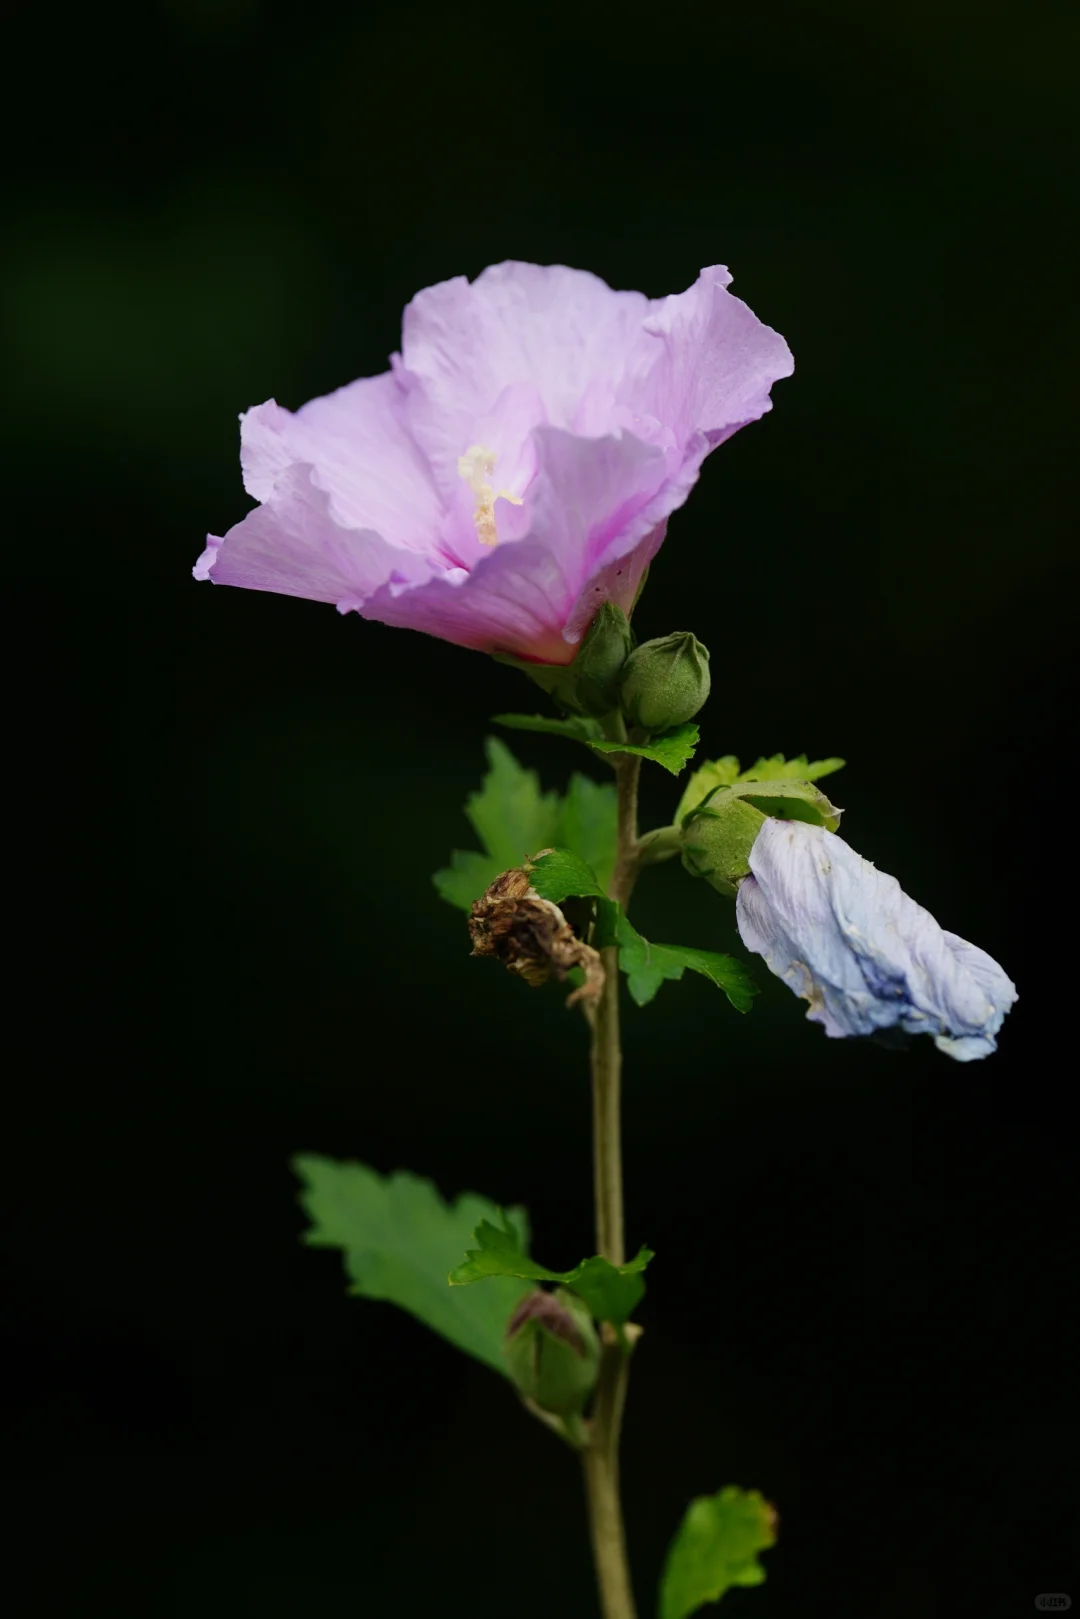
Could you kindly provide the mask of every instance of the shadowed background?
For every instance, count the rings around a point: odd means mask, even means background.
[[[737,293],[791,342],[798,370],[774,389],[775,412],[719,450],[672,526],[636,618],[640,636],[691,627],[713,651],[704,753],[843,753],[844,833],[943,922],[1000,958],[1022,994],[994,1059],[963,1068],[918,1042],[905,1055],[826,1039],[762,967],[758,1005],[743,1019],[703,980],[668,986],[630,1025],[625,1117],[629,1240],[655,1247],[625,1434],[625,1500],[643,1619],[686,1499],[731,1481],[765,1490],[783,1519],[766,1586],[726,1597],[725,1616],[899,1619],[1027,1613],[1038,1591],[1078,1591],[1070,1537],[1077,1418],[1066,1374],[1075,1139],[1065,1125],[1070,959],[1056,918],[1068,872],[1066,641],[1074,621],[1064,533],[1074,513],[1076,278],[1064,245],[1074,142],[1067,7],[911,0],[902,7],[533,7],[479,12],[261,0],[169,0],[168,4],[19,18],[12,52],[19,173],[8,206],[7,309],[14,709],[36,694],[18,790],[33,832],[9,856],[33,903],[16,936],[27,976],[13,1013],[23,1055],[12,1091],[9,1454],[37,1613],[91,1607],[203,1619],[402,1615],[590,1619],[595,1610],[575,1463],[496,1381],[388,1306],[345,1300],[337,1256],[303,1249],[287,1157],[300,1148],[397,1167],[531,1208],[537,1254],[560,1267],[592,1250],[587,1097],[581,1020],[469,954],[462,917],[437,900],[429,875],[472,836],[459,809],[481,774],[487,714],[541,704],[522,678],[480,656],[291,599],[194,585],[189,574],[208,528],[221,534],[248,509],[237,465],[237,412],[272,395],[289,407],[384,366],[416,289],[507,257],[572,264],[655,296],[687,287],[704,263],[728,263]],[[731,906],[669,866],[644,877],[635,910],[644,933],[737,950]],[[549,786],[588,762],[555,738],[512,737]],[[645,824],[668,818],[679,788],[646,766]]]

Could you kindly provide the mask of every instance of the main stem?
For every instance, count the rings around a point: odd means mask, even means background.
[[[591,1538],[603,1619],[637,1619],[628,1564],[620,1494],[618,1448],[628,1373],[628,1356],[609,1325],[605,1335],[589,1442],[583,1454]],[[619,1016],[619,972],[616,947],[603,950],[605,981],[593,1021],[590,1058],[592,1082],[595,1210],[598,1252],[616,1266],[625,1261],[620,1107],[621,1055]],[[640,758],[627,754],[617,756],[618,826],[617,858],[608,895],[626,908],[638,869],[637,798]]]

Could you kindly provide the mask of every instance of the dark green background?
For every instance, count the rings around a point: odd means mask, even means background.
[[[10,925],[24,979],[8,1021],[18,1056],[7,1140],[11,1460],[34,1613],[107,1611],[206,1619],[404,1615],[588,1619],[595,1613],[574,1463],[489,1377],[386,1307],[344,1300],[335,1257],[302,1249],[286,1158],[296,1148],[361,1158],[530,1205],[541,1257],[568,1266],[590,1247],[587,1101],[579,1020],[468,954],[462,918],[436,900],[429,875],[468,834],[459,807],[480,774],[487,714],[535,703],[521,678],[477,655],[290,599],[194,586],[189,571],[204,541],[247,510],[237,463],[237,412],[272,395],[288,406],[384,367],[415,289],[506,257],[565,262],[660,296],[717,260],[797,356],[772,415],[720,450],[671,530],[638,615],[643,635],[689,625],[713,649],[707,751],[844,753],[845,834],[943,921],[1001,958],[1022,992],[993,1060],[962,1068],[921,1043],[905,1055],[825,1039],[772,981],[744,1020],[704,980],[671,986],[630,1024],[626,1140],[630,1239],[656,1247],[625,1435],[625,1498],[644,1619],[666,1544],[688,1497],[733,1481],[766,1490],[783,1517],[766,1587],[726,1599],[731,1619],[904,1619],[1029,1613],[1037,1591],[1079,1590],[1069,1542],[1076,1449],[1068,1191],[1078,1163],[1067,1121],[1076,958],[1067,894],[1076,847],[1067,529],[1075,515],[1077,268],[1069,249],[1075,48],[1067,6],[911,0],[902,5],[405,7],[176,0],[22,14],[6,43],[16,182],[7,207],[9,609],[17,805],[29,811],[8,861],[30,904]],[[731,908],[669,867],[641,884],[642,930],[714,949],[733,945]],[[581,762],[567,743],[526,736],[518,750],[553,785]],[[648,820],[670,814],[674,786],[655,769],[644,786]]]

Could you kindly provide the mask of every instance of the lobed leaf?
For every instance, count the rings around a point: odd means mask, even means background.
[[[603,730],[597,721],[583,716],[573,716],[562,718],[512,713],[492,715],[492,722],[508,729],[553,734],[588,744],[603,737]]]
[[[590,865],[568,849],[555,848],[543,852],[527,865],[533,888],[540,897],[559,905],[568,897],[603,897],[604,891]]]
[[[710,793],[719,787],[733,785],[738,782],[814,781],[843,767],[845,761],[836,757],[809,763],[805,754],[789,761],[779,754],[768,759],[760,758],[747,771],[740,771],[738,758],[727,756],[704,764],[692,775],[673,818],[676,825]]]
[[[618,947],[619,968],[626,974],[628,991],[637,1005],[644,1006],[654,998],[664,981],[679,981],[687,968],[706,976],[723,991],[732,1006],[740,1012],[749,1011],[757,988],[746,966],[735,958],[725,954],[676,945],[655,944],[642,937],[614,901],[606,900],[599,905],[600,917],[595,942],[598,949],[613,943]]]
[[[571,1270],[559,1272],[540,1265],[526,1256],[512,1222],[505,1219],[501,1226],[485,1220],[476,1229],[473,1239],[477,1246],[466,1252],[465,1261],[449,1273],[450,1286],[457,1287],[487,1278],[514,1277],[535,1281],[556,1282],[568,1287],[581,1298],[595,1319],[623,1325],[644,1294],[645,1285],[641,1275],[654,1253],[643,1246],[634,1259],[618,1267],[598,1256],[584,1260]]]
[[[528,1288],[508,1270],[493,1287],[465,1295],[447,1289],[447,1270],[479,1224],[499,1216],[498,1207],[485,1198],[467,1192],[446,1203],[432,1183],[403,1170],[385,1177],[363,1163],[335,1161],[312,1153],[294,1157],[291,1167],[304,1185],[299,1199],[312,1224],[301,1240],[309,1245],[340,1248],[351,1283],[349,1293],[396,1304],[465,1352],[505,1375],[503,1339],[508,1318]],[[516,1248],[523,1253],[528,1241],[527,1215],[523,1209],[511,1210]]]
[[[647,743],[641,744],[613,741],[593,741],[589,744],[595,751],[607,754],[616,753],[628,753],[638,755],[658,763],[674,775],[678,775],[692,757],[699,739],[699,729],[696,723],[688,722],[655,736]]]
[[[756,1491],[745,1491],[729,1485],[713,1496],[693,1499],[672,1542],[661,1578],[659,1610],[660,1619],[687,1619],[706,1604],[715,1603],[731,1588],[760,1585],[766,1579],[757,1554],[776,1544],[776,1510]]]
[[[612,783],[599,784],[576,772],[571,778],[565,798],[553,791],[543,792],[536,772],[522,767],[502,740],[492,737],[485,742],[489,766],[479,790],[468,798],[464,811],[482,844],[482,851],[452,851],[449,865],[434,874],[434,884],[443,899],[466,912],[502,871],[523,866],[529,856],[544,848],[561,844],[582,857],[595,869],[599,882],[609,882],[615,859],[617,810],[616,790]]]

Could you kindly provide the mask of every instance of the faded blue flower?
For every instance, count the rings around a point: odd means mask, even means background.
[[[737,898],[737,924],[745,945],[762,955],[771,971],[811,1004],[807,1017],[822,1024],[828,1036],[866,1035],[889,1028],[932,1035],[938,1048],[961,1062],[984,1057],[996,1048],[995,1036],[1017,996],[1014,984],[990,955],[940,927],[933,917],[904,893],[894,878],[880,872],[838,836],[811,824],[767,818],[748,857],[752,874],[740,883]]]

